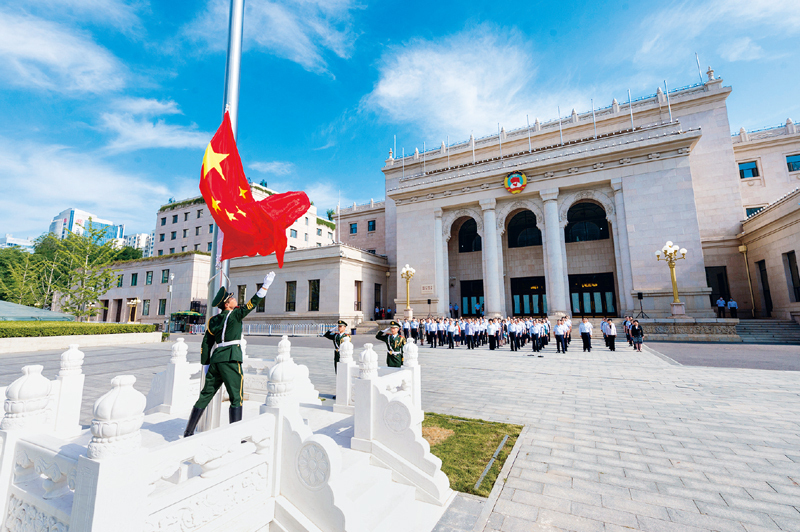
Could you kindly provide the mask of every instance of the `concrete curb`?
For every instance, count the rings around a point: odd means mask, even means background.
[[[514,446],[508,456],[497,478],[494,486],[481,513],[478,518],[472,532],[483,532],[498,500],[505,483],[516,460],[524,437],[528,434],[529,426],[525,425],[523,429],[518,437]]]

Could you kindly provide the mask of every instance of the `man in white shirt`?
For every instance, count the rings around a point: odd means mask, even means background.
[[[579,332],[581,336],[583,343],[583,352],[591,352],[591,345],[592,331],[593,327],[591,323],[584,317],[579,327]]]
[[[448,349],[454,349],[454,339],[456,331],[456,326],[454,320],[448,320],[447,327],[447,335]]]
[[[564,336],[567,329],[565,325],[563,324],[563,320],[559,319],[556,325],[553,330],[556,342],[557,349],[557,353],[566,352],[566,342]]]
[[[572,322],[570,318],[570,316],[565,316],[563,320],[564,320],[564,324],[567,328],[566,332],[565,333],[565,340],[567,344],[568,345],[571,341]]]
[[[611,351],[615,351],[615,342],[617,333],[615,324],[613,323],[611,319],[608,319],[606,327],[607,340],[608,346]]]

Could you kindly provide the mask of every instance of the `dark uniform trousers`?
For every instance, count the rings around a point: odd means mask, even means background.
[[[564,352],[565,350],[566,352],[566,346],[564,340],[564,336],[562,335],[555,335],[557,350],[557,352],[561,352],[563,347]]]
[[[586,351],[591,351],[591,337],[589,333],[580,333],[583,341],[583,350]]]
[[[493,334],[489,336],[489,349],[491,350],[495,350],[497,342],[496,341],[496,335]]]
[[[223,383],[230,398],[230,407],[241,407],[243,392],[243,379],[241,366],[241,362],[230,361],[216,363],[209,365],[208,371],[205,376],[205,382],[199,398],[195,405],[196,408],[205,409]]]
[[[454,349],[454,334],[455,333],[447,331],[448,348],[450,349]]]
[[[510,339],[511,351],[515,351],[518,350],[517,332],[511,332],[509,333]]]
[[[615,347],[616,335],[608,335],[608,346],[611,351],[615,351]]]

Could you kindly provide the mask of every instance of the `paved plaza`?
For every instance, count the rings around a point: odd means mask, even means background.
[[[602,347],[583,354],[574,341],[568,354],[555,354],[551,343],[543,358],[527,356],[530,352],[420,348],[420,363],[423,368],[423,408],[428,411],[521,424],[525,427],[489,500],[460,497],[436,528],[441,532],[468,530],[533,531],[541,530],[600,531],[735,531],[800,530],[800,372],[680,365],[689,355],[666,356],[653,352],[636,353],[620,343],[613,353]],[[110,378],[121,373],[137,375],[136,388],[146,394],[153,374],[169,361],[170,344],[85,349],[86,389],[81,423],[90,422],[92,401],[110,389]],[[311,378],[324,398],[334,392],[330,343],[316,338],[293,338],[292,357],[309,367]],[[0,387],[19,377],[22,364],[44,364],[44,375],[52,379],[57,372],[59,351],[0,356]],[[278,338],[249,338],[248,353],[251,357],[274,357]],[[771,346],[740,346],[765,359],[762,349],[790,361],[798,354]],[[199,337],[188,337],[190,361],[199,359]],[[747,351],[735,351],[721,358],[735,367]],[[369,337],[355,337],[356,355]],[[689,354],[697,343],[684,347]]]

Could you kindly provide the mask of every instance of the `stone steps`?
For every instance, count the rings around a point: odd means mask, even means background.
[[[737,326],[737,333],[742,339],[743,343],[764,344],[773,344],[800,345],[800,324],[793,321],[785,320],[741,320]]]

